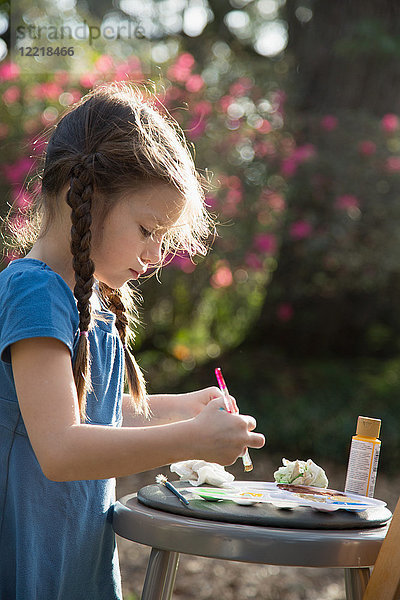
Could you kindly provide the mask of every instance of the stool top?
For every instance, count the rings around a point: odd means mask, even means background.
[[[185,516],[147,507],[139,502],[136,494],[130,494],[116,502],[113,514],[113,528],[117,534],[129,540],[162,550],[228,560],[286,566],[323,567],[361,567],[372,566],[375,562],[388,526],[375,528],[332,530],[275,528],[266,526],[246,525],[194,518],[189,513]]]
[[[188,508],[182,504],[165,486],[158,484],[142,487],[137,494],[139,502],[149,507],[175,514],[200,519],[247,525],[253,525],[280,528],[303,529],[327,529],[334,530],[376,528],[384,525],[390,520],[392,513],[384,506],[372,507],[360,512],[340,510],[333,512],[324,512],[315,510],[309,507],[299,506],[288,509],[283,509],[267,503],[245,506],[239,505],[231,501],[211,502],[199,499],[190,499]],[[188,486],[188,482],[174,482],[174,486],[179,490]]]

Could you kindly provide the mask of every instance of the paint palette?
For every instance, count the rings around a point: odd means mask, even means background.
[[[346,493],[336,490],[297,485],[290,485],[265,482],[245,482],[237,481],[225,487],[193,487],[185,488],[186,492],[191,492],[195,498],[200,498],[207,501],[231,501],[237,504],[250,505],[261,503],[267,503],[283,509],[288,509],[303,506],[310,507],[317,510],[331,512],[339,509],[360,512],[372,507],[383,507],[387,504],[383,501],[351,493]]]

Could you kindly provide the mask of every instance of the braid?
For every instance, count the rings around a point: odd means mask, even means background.
[[[134,357],[131,353],[128,346],[129,321],[127,311],[124,304],[120,290],[111,288],[103,282],[99,282],[99,290],[108,307],[116,316],[116,325],[124,350],[127,380],[130,393],[135,402],[137,411],[149,417],[149,411],[147,403],[145,384],[143,375]]]
[[[80,409],[81,419],[85,418],[86,397],[91,388],[90,365],[90,354],[89,341],[87,335],[91,320],[91,306],[90,301],[94,280],[94,264],[90,257],[91,243],[91,208],[93,189],[93,177],[90,171],[93,161],[92,157],[88,156],[83,158],[71,171],[70,188],[67,195],[67,202],[71,209],[71,252],[73,256],[73,266],[75,273],[75,281],[74,294],[77,300],[77,306],[79,313],[79,328],[81,333],[78,344],[77,355],[74,367],[74,378],[77,390]]]

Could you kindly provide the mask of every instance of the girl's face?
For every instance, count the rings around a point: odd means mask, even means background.
[[[118,288],[131,279],[136,279],[146,272],[147,268],[158,263],[161,258],[162,243],[166,231],[176,224],[184,206],[184,202],[180,193],[175,188],[162,183],[147,186],[121,198],[108,213],[102,225],[94,229],[91,253],[95,266],[94,276],[100,281],[113,288]]]

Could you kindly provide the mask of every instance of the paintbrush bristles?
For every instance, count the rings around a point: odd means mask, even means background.
[[[167,482],[167,478],[166,476],[162,474],[158,474],[156,477],[156,483],[161,484],[165,484]]]

